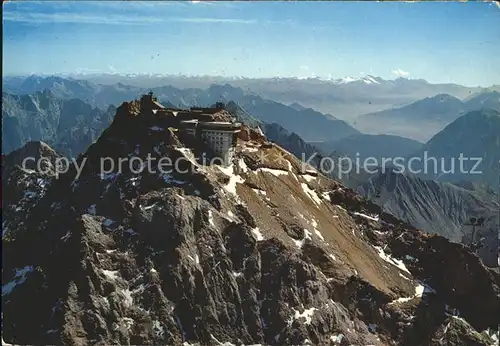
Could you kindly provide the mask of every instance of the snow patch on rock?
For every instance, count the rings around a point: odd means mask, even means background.
[[[308,325],[312,322],[312,315],[313,317],[315,311],[319,309],[312,307],[314,308],[307,309],[303,309],[305,310],[301,313],[299,310],[295,309],[291,309],[296,313],[291,317],[290,321],[290,325],[294,320],[302,319],[301,318],[305,319],[305,324]]]
[[[304,238],[301,240],[297,240],[292,238],[293,241],[298,248],[302,248],[306,240],[307,239],[312,240],[311,236],[312,234],[309,230],[305,229],[304,230]]]
[[[302,176],[307,182],[311,182],[316,180],[317,178],[317,176],[316,175],[312,175],[305,173],[307,174],[303,174]]]
[[[258,227],[256,227],[251,230],[252,233],[255,237],[257,241],[261,241],[264,240],[264,237],[260,231]]]
[[[211,210],[209,210],[208,213],[208,220],[211,226],[215,227],[214,219],[213,218],[213,214]]]
[[[335,344],[340,344],[344,338],[344,335],[342,334],[335,334],[330,336],[330,341],[331,341]]]
[[[240,158],[238,162],[238,165],[242,172],[245,173],[249,171],[249,169],[244,160]]]
[[[266,196],[267,194],[267,192],[263,190],[253,188],[252,190],[258,195],[261,195]]]
[[[383,249],[380,247],[374,246],[374,247],[377,251],[380,257],[385,261],[397,267],[401,270],[406,272],[411,275],[411,273],[406,267],[403,261],[396,259],[385,253]]]
[[[104,275],[112,280],[117,280],[120,276],[118,271],[104,270],[101,269]]]
[[[240,176],[233,173],[234,169],[233,165],[226,167],[217,166],[225,175],[229,176],[230,180],[229,181],[224,187],[224,189],[235,196],[237,196],[236,188],[236,184],[238,183],[242,184],[244,183],[244,179],[240,177]]]
[[[315,190],[309,188],[309,186],[305,183],[301,183],[302,189],[305,194],[313,201],[318,205],[321,205],[321,200],[317,194]]]
[[[268,168],[262,167],[264,168],[259,168],[255,171],[258,172],[266,172],[278,177],[284,175],[288,175],[289,172],[285,170],[278,169],[274,169]]]
[[[356,212],[354,212],[354,215],[357,215],[370,220],[373,221],[379,222],[377,221],[379,221],[379,217],[377,216],[375,217],[367,215],[362,213]]]

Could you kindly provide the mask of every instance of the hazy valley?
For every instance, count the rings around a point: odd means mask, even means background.
[[[215,85],[182,77],[177,86],[139,83],[139,77],[123,79],[141,86],[116,83],[104,76],[84,80],[33,76],[23,79],[5,79],[2,97],[3,150],[2,187],[4,257],[8,258],[3,288],[4,339],[18,343],[99,342],[129,344],[222,344],[274,344],[329,343],[435,345],[445,338],[455,345],[469,344],[488,345],[495,341],[498,306],[498,195],[494,186],[498,175],[500,118],[497,95],[489,90],[464,100],[432,93],[445,90],[463,97],[476,90],[451,85],[433,86],[423,81],[392,81],[417,88],[413,93],[368,102],[367,111],[386,110],[347,121],[358,114],[339,116],[338,110],[323,113],[330,101],[342,105],[339,109],[358,109],[362,93],[391,89],[383,79],[342,81],[289,80],[267,84],[258,80],[234,80]],[[223,101],[225,110],[250,130],[246,138],[239,136],[233,163],[227,168],[197,163],[206,143],[193,143],[178,131],[176,121],[145,116],[137,98],[150,91],[165,108],[177,113],[191,107],[212,107]],[[483,158],[482,174],[472,177],[466,173],[437,176],[407,173],[379,172],[352,171],[342,176],[345,165],[335,166],[343,158],[417,158],[425,151],[449,160],[462,153]],[[127,170],[102,176],[98,172],[100,157],[145,157],[148,153],[158,157],[183,158],[191,168],[188,173],[163,175]],[[360,123],[372,119],[379,125],[398,121],[418,130],[427,125],[429,140],[418,141],[398,135],[362,133]],[[56,178],[55,166],[20,168],[24,157],[47,157],[52,162],[63,156],[77,158],[77,165]],[[337,96],[310,101],[311,86]],[[487,220],[475,234],[466,224],[472,216]],[[75,167],[84,161],[86,166],[77,179]],[[304,172],[300,159],[314,157]],[[23,318],[35,305],[38,311],[28,319]],[[35,334],[21,334],[26,329],[35,330]],[[36,249],[26,255],[21,249]],[[31,298],[34,291],[43,299]]]

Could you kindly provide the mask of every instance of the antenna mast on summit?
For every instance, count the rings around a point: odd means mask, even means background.
[[[472,217],[470,218],[469,218],[468,222],[463,225],[466,226],[472,226],[472,231],[471,242],[470,246],[474,253],[476,253],[479,244],[475,240],[477,228],[475,227],[480,227],[484,226],[485,220],[483,217],[475,218],[477,217]]]

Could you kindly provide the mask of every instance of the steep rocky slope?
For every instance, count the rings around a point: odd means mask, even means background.
[[[168,119],[145,118],[138,113],[138,102],[121,105],[112,124],[77,162],[86,164],[77,179],[75,168],[44,185],[44,194],[13,228],[9,219],[4,220],[3,253],[3,340],[15,344],[230,345],[252,344],[431,345],[492,345],[498,333],[499,311],[499,275],[483,266],[480,260],[465,248],[438,236],[427,236],[387,214],[352,191],[308,168],[287,151],[262,139],[255,141],[239,141],[235,160],[231,166],[203,165],[198,160],[204,145],[183,136]],[[173,172],[141,170],[135,166],[100,174],[101,158],[145,158],[149,155],[181,162]]]
[[[484,263],[490,266],[498,266],[498,211],[500,207],[495,196],[487,196],[450,184],[421,179],[411,174],[400,174],[389,171],[372,176],[369,181],[357,187],[359,193],[382,207],[385,211],[401,219],[426,232],[441,235],[455,242],[462,242],[467,244],[471,243],[472,227],[466,226],[472,216],[476,218],[482,217],[486,219],[485,226],[478,228],[478,232],[474,236],[474,241],[480,242],[480,247],[477,251]]]
[[[63,169],[62,165],[58,166],[58,160],[61,156],[46,144],[42,142],[29,142],[23,147],[2,158],[2,235],[3,239],[8,238],[11,231],[16,229],[23,224],[26,217],[26,213],[30,212],[42,198],[51,182],[55,177],[58,169]],[[25,161],[25,157],[30,159]]]
[[[230,101],[226,103],[224,109],[230,113],[240,122],[250,127],[251,128],[256,128],[257,126],[261,127],[263,126],[262,122],[258,120],[242,108],[236,103],[234,101],[230,100]]]
[[[58,98],[52,91],[47,90],[31,94],[21,95],[14,95],[2,93],[2,125],[3,129],[2,144],[2,153],[8,153],[21,147],[29,141],[45,141],[66,155],[75,157],[89,146],[111,122],[116,109],[112,105],[105,111],[93,107],[79,99],[66,99]]]
[[[270,124],[263,124],[263,130],[268,139],[288,151],[300,160],[310,163],[314,168],[319,169],[322,173],[330,178],[341,182],[348,187],[356,187],[368,180],[370,175],[361,169],[356,169],[354,160],[351,161],[352,167],[350,167],[343,153],[334,151],[328,153],[309,143],[303,140],[298,134],[289,132],[280,125],[275,122]]]

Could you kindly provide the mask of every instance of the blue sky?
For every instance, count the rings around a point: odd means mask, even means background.
[[[13,1],[3,4],[3,74],[137,73],[240,76],[253,77],[287,76],[304,77],[332,77],[359,76],[370,74],[388,79],[397,77],[424,78],[432,82],[451,82],[469,85],[483,85],[500,84],[500,68],[496,57],[500,56],[500,7],[491,3],[477,2],[457,3],[309,2],[148,2],[44,2]]]

